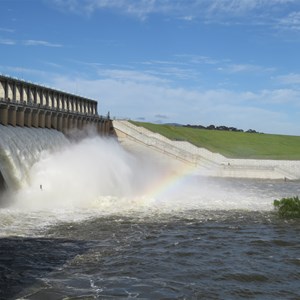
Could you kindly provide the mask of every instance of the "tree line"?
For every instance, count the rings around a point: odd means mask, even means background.
[[[233,127],[229,127],[222,125],[223,126],[208,125],[210,126],[196,125],[186,124],[188,125],[182,125],[185,127],[201,129],[214,130],[226,131],[239,132],[255,133],[259,133],[257,131],[252,129],[248,129],[247,131]]]

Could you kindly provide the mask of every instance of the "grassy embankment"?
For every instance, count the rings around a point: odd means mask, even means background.
[[[178,140],[187,141],[199,147],[205,148],[213,152],[221,154],[229,158],[267,159],[290,160],[300,160],[300,136],[294,136],[267,134],[236,132],[212,130],[198,129],[176,126],[162,125],[140,122],[131,122],[138,126],[142,126],[152,131],[160,134],[172,140]]]

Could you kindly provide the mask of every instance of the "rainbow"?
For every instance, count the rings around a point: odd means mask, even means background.
[[[150,184],[144,191],[144,195],[151,198],[158,200],[166,197],[172,195],[172,193],[176,192],[176,189],[182,185],[188,176],[190,176],[194,174],[198,168],[197,166],[193,165],[186,164],[182,164],[178,169],[174,170],[170,170],[161,176],[158,176],[155,181]]]

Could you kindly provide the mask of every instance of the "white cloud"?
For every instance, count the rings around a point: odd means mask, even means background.
[[[179,55],[175,55],[175,58],[179,59],[183,59],[183,60],[192,64],[203,64],[214,65],[222,62],[222,61],[215,59],[211,57],[200,55],[199,55],[181,54]]]
[[[265,103],[269,105],[280,107],[281,110],[291,110],[291,113],[293,113],[293,109],[295,109],[299,110],[300,102],[299,104],[300,92],[299,90],[291,89],[276,89],[274,90],[264,90],[257,94],[258,98],[258,101],[261,101],[261,103]]]
[[[252,73],[254,72],[259,73],[272,72],[276,70],[274,68],[270,68],[257,65],[249,64],[229,64],[219,68],[219,70],[224,71],[230,73]]]
[[[9,39],[4,39],[0,38],[0,44],[5,45],[15,45],[16,43],[16,41]]]
[[[157,77],[153,75],[148,72],[140,72],[132,70],[112,69],[103,69],[99,68],[98,73],[101,77],[109,78],[121,81],[132,82],[152,82],[150,83],[158,82],[162,83],[167,81],[159,77]]]
[[[37,46],[54,47],[62,47],[62,45],[60,44],[52,43],[47,41],[39,40],[25,40],[23,43],[24,45],[29,46]]]
[[[46,73],[46,72],[34,69],[31,69],[19,67],[3,66],[2,64],[1,68],[8,72],[10,72],[16,74],[22,74],[35,75],[39,76],[47,74]]]
[[[279,20],[278,25],[281,28],[289,30],[298,31],[300,30],[300,11],[296,11],[298,12],[293,12],[283,18]]]
[[[63,10],[67,10],[78,13],[82,13],[91,14],[98,10],[110,9],[119,11],[126,14],[136,16],[143,19],[149,14],[157,11],[157,2],[161,2],[160,10],[164,10],[165,6],[163,2],[169,2],[169,1],[145,0],[136,1],[134,0],[73,0],[52,0],[53,3]]]
[[[43,61],[44,64],[51,67],[56,68],[63,68],[63,66],[59,64],[52,62]]]
[[[166,119],[170,118],[166,115],[158,114],[153,117],[155,117],[161,119]]]
[[[0,31],[8,33],[13,33],[15,30],[8,28],[0,28]]]
[[[297,3],[297,0],[211,0],[206,3],[210,3],[209,8],[210,11],[214,11],[239,15],[242,15],[248,12],[249,12],[260,9],[269,9],[276,6],[281,6],[288,4]]]
[[[30,40],[25,40],[21,43],[22,44],[26,46],[37,46],[54,47],[63,47],[61,44],[53,43],[46,41],[40,40],[36,40],[28,39]],[[20,41],[15,40],[11,39],[6,39],[0,38],[0,44],[7,45],[15,45],[20,44],[20,42]]]
[[[204,89],[183,87],[181,83],[167,80],[160,76],[158,71],[155,75],[148,71],[140,71],[136,69],[111,69],[106,66],[96,64],[96,74],[93,78],[80,75],[61,76],[56,73],[49,73],[34,69],[0,67],[20,78],[24,74],[31,78],[38,78],[39,82],[44,81],[46,85],[94,99],[98,99],[99,103],[98,112],[102,115],[106,115],[109,110],[111,117],[122,117],[134,119],[143,119],[150,122],[164,121],[163,116],[168,117],[167,122],[173,123],[210,125],[210,124],[231,126],[244,129],[253,129],[263,132],[300,135],[300,118],[296,115],[299,110],[300,90],[296,88],[280,89],[268,89],[257,91],[246,90],[238,91],[227,89],[208,88]],[[289,74],[290,78],[299,79],[296,74]]]
[[[189,66],[194,68],[192,71],[187,68],[180,68],[181,72],[186,71],[187,74],[190,74],[190,79],[194,75],[199,76],[199,73],[195,73],[195,65],[201,65],[214,66],[214,70],[216,70],[230,74],[245,73],[256,73],[254,74],[271,73],[277,70],[273,67],[267,67],[265,66],[252,64],[234,63],[229,59],[217,59],[210,57],[206,56],[194,55],[176,55],[175,58],[181,60],[183,66]]]
[[[195,20],[195,16],[190,15],[186,15],[186,16],[179,17],[179,19],[190,22],[194,20]]]
[[[300,135],[300,126],[295,126],[294,115],[299,108],[298,100],[300,96],[300,92],[288,89],[276,90],[263,90],[255,93],[250,91],[238,92],[223,89],[209,90],[190,90],[180,87],[172,87],[165,83],[151,80],[139,81],[114,77],[90,80],[79,78],[72,78],[57,76],[50,85],[73,92],[78,92],[94,99],[99,99],[99,113],[105,115],[109,110],[112,117],[124,117],[134,119],[143,118],[151,123],[157,121],[157,116],[168,116],[168,122],[174,122],[186,124],[198,124],[207,125],[212,124],[238,127],[246,130],[250,128],[259,131],[272,133],[295,134]]]
[[[290,85],[300,85],[300,74],[290,73],[290,74],[279,76],[277,78],[278,81],[283,84]]]
[[[216,23],[233,24],[242,23],[262,25],[267,24],[274,26],[276,22],[286,14],[290,5],[299,8],[299,0],[199,0],[138,0],[140,1],[132,0],[48,0],[64,11],[69,11],[80,14],[84,13],[90,15],[99,10],[112,10],[144,20],[152,14],[159,14],[189,22],[197,19],[207,23]],[[286,20],[284,18],[281,22],[286,24],[299,18],[295,15],[291,14]]]

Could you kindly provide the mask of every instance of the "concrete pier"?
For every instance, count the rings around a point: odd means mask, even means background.
[[[24,127],[24,107],[18,107],[17,110],[17,116],[16,125],[22,127]]]

